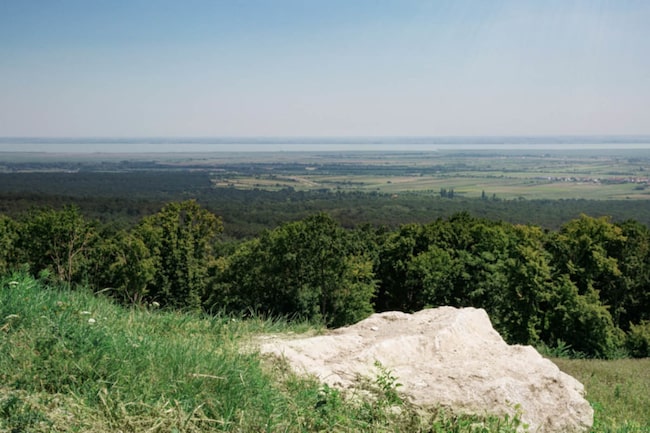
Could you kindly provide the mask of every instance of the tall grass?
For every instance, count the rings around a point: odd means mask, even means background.
[[[150,306],[122,307],[90,292],[48,288],[29,276],[18,274],[0,280],[0,432],[193,432],[206,431],[249,432],[504,432],[514,432],[519,423],[517,419],[480,418],[469,416],[455,416],[439,411],[422,412],[412,407],[397,395],[399,388],[389,370],[381,370],[364,393],[351,396],[308,379],[297,377],[280,361],[263,360],[251,347],[251,339],[263,332],[302,332],[309,328],[308,324],[291,325],[284,321],[253,318],[244,320],[219,314],[210,316],[158,310]]]
[[[565,372],[573,376],[584,384],[587,394],[587,398],[594,408],[595,415],[594,432],[633,433],[650,432],[650,359],[591,360],[587,359],[554,359],[553,361]]]
[[[237,349],[242,336],[247,334],[246,326],[264,328],[266,324],[252,321],[245,324],[222,317],[201,318],[179,312],[159,312],[146,308],[124,309],[89,293],[49,290],[30,277],[16,276],[11,282],[3,280],[0,313],[2,333],[0,343],[0,379],[5,388],[47,398],[56,396],[66,414],[63,430],[68,431],[70,416],[79,430],[132,431],[175,428],[187,431],[210,428],[247,431],[260,426],[273,427],[272,423],[281,417],[276,412],[286,397],[278,391],[256,355],[242,353]],[[0,403],[6,418],[22,394]],[[47,419],[56,427],[58,421],[49,413],[32,419]]]

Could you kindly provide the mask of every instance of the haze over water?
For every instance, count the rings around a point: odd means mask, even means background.
[[[94,153],[157,153],[180,152],[292,152],[364,151],[387,152],[420,151],[477,150],[582,150],[595,149],[606,150],[629,149],[650,149],[650,136],[583,136],[503,137],[492,136],[488,137],[279,137],[217,137],[185,138],[181,137],[117,138],[14,138],[10,137],[0,138],[0,152]]]

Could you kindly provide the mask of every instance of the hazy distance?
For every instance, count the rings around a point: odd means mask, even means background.
[[[0,137],[0,152],[98,153],[144,153],[189,152],[195,153],[210,152],[296,152],[371,151],[391,152],[402,151],[489,150],[597,150],[650,149],[650,136],[541,136],[533,137],[493,136],[491,137],[197,137],[100,138],[12,137]]]
[[[643,0],[420,0],[234,1],[118,0],[106,2],[79,0],[42,1],[4,0],[0,7],[0,137],[299,137],[598,136],[650,134],[650,2]]]

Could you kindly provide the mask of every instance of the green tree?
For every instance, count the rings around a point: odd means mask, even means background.
[[[470,249],[474,242],[472,228],[479,222],[467,213],[454,214],[448,221],[440,219],[424,226],[417,224],[403,225],[395,232],[388,235],[379,249],[379,263],[377,267],[377,275],[380,282],[377,303],[378,310],[418,311],[426,306],[451,305],[470,305],[468,294],[470,288],[467,284],[472,278],[470,267],[477,264]]]
[[[513,237],[509,231],[509,225],[503,223],[486,220],[478,220],[470,227],[471,242],[467,250],[462,253],[465,279],[463,280],[469,305],[486,309],[495,322],[499,319],[498,314],[500,307],[505,301],[504,289],[508,283],[505,276],[506,261],[514,245]]]
[[[545,310],[542,333],[542,341],[552,344],[561,341],[567,344],[575,351],[591,357],[608,358],[615,354],[623,345],[623,332],[614,325],[611,315],[606,307],[602,305],[594,292],[580,295],[578,287],[565,275],[561,275],[554,286],[554,290],[550,297],[550,304],[554,307]]]
[[[223,298],[231,305],[239,309],[252,308],[258,311],[272,314],[293,315],[314,320],[323,320],[327,325],[338,326],[360,320],[371,313],[375,286],[372,257],[355,243],[348,233],[326,214],[318,214],[297,222],[289,223],[262,234],[259,238],[246,242],[232,255],[225,260],[223,276],[218,286]]]
[[[94,282],[96,288],[103,290],[126,303],[138,303],[149,295],[148,290],[154,280],[159,265],[158,261],[159,256],[153,255],[143,239],[138,233],[138,230],[130,231],[122,230],[114,234],[103,237],[96,250],[96,257],[93,261],[97,263]]]
[[[196,309],[201,307],[202,301],[208,297],[209,269],[214,259],[213,250],[217,237],[223,230],[221,219],[203,208],[194,200],[168,203],[160,212],[143,219],[134,231],[134,235],[141,241],[143,246],[135,239],[125,239],[130,255],[146,262],[148,268],[143,273],[128,271],[130,284],[138,284],[132,288],[145,291],[152,298],[167,306]],[[155,265],[153,279],[149,279],[149,265]],[[147,282],[146,288],[140,288],[143,282]]]
[[[261,312],[268,308],[271,292],[262,290],[258,278],[263,275],[268,262],[266,258],[268,252],[262,245],[259,237],[242,243],[233,252],[215,260],[211,269],[211,285],[205,305],[210,310],[224,310],[238,312],[252,311]]]
[[[506,263],[502,270],[504,274],[504,281],[502,301],[498,308],[498,328],[506,340],[512,343],[536,345],[540,343],[545,323],[544,319],[546,312],[555,308],[551,301],[555,288],[550,254],[544,249],[545,235],[539,227],[529,226],[514,226],[512,231],[513,241]],[[556,342],[545,342],[551,344]]]
[[[81,214],[78,207],[72,206],[67,206],[60,210],[48,209],[30,212],[23,223],[19,241],[22,257],[32,268],[37,273],[45,270],[50,272],[57,280],[68,284],[81,282],[87,278],[86,271],[88,267],[93,245],[97,238],[96,223],[87,221]]]
[[[407,283],[411,286],[421,285],[421,293],[417,304],[412,305],[414,311],[426,307],[432,307],[444,305],[453,306],[461,306],[468,303],[465,294],[463,281],[466,276],[463,261],[459,259],[459,251],[441,248],[433,243],[427,251],[419,254],[413,258],[408,267]]]
[[[373,269],[373,261],[366,255],[360,255],[350,254],[345,259],[345,264],[340,284],[330,295],[329,307],[321,312],[327,319],[328,324],[335,327],[355,323],[368,317],[374,312],[372,301],[376,288]]]
[[[485,308],[491,313],[500,302],[504,276],[502,271],[511,241],[505,224],[474,218],[465,212],[452,216],[448,221],[438,220],[424,226],[414,224],[402,226],[398,231],[388,236],[380,249],[380,260],[377,273],[381,283],[379,308],[415,311],[427,306],[449,305],[456,306],[472,306]]]
[[[0,215],[0,275],[6,274],[8,272],[16,265],[17,248],[17,244],[19,237],[19,224],[14,220],[4,215]]]
[[[617,291],[608,294],[608,302],[612,307],[613,315],[618,327],[627,331],[631,323],[637,324],[650,320],[650,271],[650,230],[646,226],[634,221],[627,221],[619,225],[626,240],[619,258],[619,268],[622,274],[621,285]]]
[[[564,225],[558,233],[542,236],[531,229],[518,228],[517,246],[507,268],[509,295],[505,297],[507,328],[517,341],[534,343],[539,340],[551,346],[560,341],[571,346],[573,350],[594,357],[611,357],[622,347],[623,335],[612,316],[609,303],[614,293],[621,289],[621,273],[618,259],[626,238],[618,227],[609,222],[609,218],[593,218],[583,215]]]
[[[650,321],[643,320],[638,324],[632,324],[626,338],[626,347],[630,354],[632,356],[636,358],[645,358],[650,357]]]
[[[423,307],[422,292],[422,283],[419,277],[414,277],[412,261],[420,254],[429,248],[429,240],[422,225],[418,224],[401,225],[398,230],[387,235],[379,247],[379,256],[376,268],[376,274],[380,285],[377,293],[375,305],[378,311],[396,310],[401,311],[414,311]]]
[[[616,297],[615,293],[619,288],[621,273],[618,259],[627,239],[623,236],[621,228],[611,223],[608,217],[594,218],[582,214],[579,219],[574,219],[563,226],[551,245],[551,250],[554,254],[554,259],[557,269],[568,275],[578,288],[580,294],[589,294],[594,291],[598,294],[602,293],[604,299]]]

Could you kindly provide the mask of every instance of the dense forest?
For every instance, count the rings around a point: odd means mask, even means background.
[[[72,173],[60,172],[38,172],[0,173],[0,212],[15,218],[32,208],[77,206],[85,217],[121,228],[128,228],[138,224],[141,218],[154,214],[167,202],[194,199],[203,207],[220,216],[224,224],[223,236],[232,239],[252,238],[287,221],[297,221],[319,212],[327,213],[345,228],[354,228],[365,223],[394,229],[405,223],[425,224],[437,218],[448,218],[457,213],[466,211],[475,216],[517,224],[533,224],[549,230],[557,230],[567,221],[577,218],[583,213],[596,217],[609,216],[617,223],[631,219],[650,226],[650,200],[519,199],[503,200],[487,191],[485,197],[462,197],[457,194],[449,199],[449,190],[390,193],[374,192],[314,190],[300,191],[289,188],[273,191],[259,189],[213,188],[209,171],[170,170],[166,169],[117,172],[81,171]]]
[[[423,223],[393,224],[346,224],[317,208],[303,207],[307,216],[251,232],[240,239],[224,235],[225,218],[195,200],[172,201],[145,215],[133,214],[130,224],[118,225],[87,215],[78,206],[40,207],[0,214],[0,273],[25,272],[72,289],[87,288],[125,303],[157,303],[166,308],[199,309],[214,313],[279,315],[317,321],[333,327],[354,323],[375,311],[397,310],[410,311],[441,305],[486,308],[496,329],[510,342],[570,350],[575,355],[592,357],[649,356],[650,335],[650,230],[641,222],[580,215],[551,230],[538,224],[520,224],[459,212]]]

